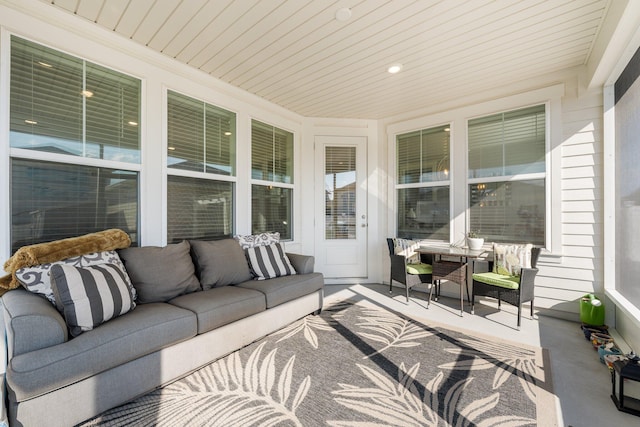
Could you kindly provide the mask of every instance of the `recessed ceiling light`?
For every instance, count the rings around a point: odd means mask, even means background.
[[[231,136],[232,134],[232,133],[228,131],[223,134],[226,136]]]
[[[171,146],[168,146],[168,150],[173,151],[175,150],[175,147]]]
[[[343,22],[347,21],[351,18],[352,14],[351,10],[348,8],[342,8],[337,10],[335,15],[335,19],[341,22]]]
[[[449,132],[451,130],[449,129],[451,128],[448,127],[444,128],[445,133],[446,132]]]
[[[128,124],[132,126],[136,126],[139,124],[135,121],[129,121]]]
[[[93,96],[94,95],[92,91],[86,90],[84,90],[80,93],[84,96],[88,98]]]
[[[402,69],[402,64],[394,64],[389,67],[387,71],[392,74],[394,74],[400,72]]]
[[[35,125],[37,124],[37,121],[29,119],[26,119],[25,122],[26,124]]]
[[[52,68],[52,65],[48,63],[42,61],[38,61],[38,64],[46,68]]]

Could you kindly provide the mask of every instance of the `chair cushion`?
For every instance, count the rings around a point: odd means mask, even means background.
[[[494,255],[493,272],[505,276],[519,276],[521,268],[531,268],[531,260],[532,244],[516,245],[518,244],[507,245],[494,243],[493,248]]]
[[[482,282],[483,283],[509,289],[515,290],[519,288],[520,276],[503,275],[491,272],[485,273],[474,273],[472,276],[474,281]]]
[[[432,266],[433,265],[421,263],[416,263],[418,264],[407,264],[406,268],[406,272],[409,274],[432,274],[433,269]]]
[[[420,254],[416,251],[419,247],[419,243],[415,241],[406,239],[398,238],[393,238],[394,250],[394,255],[401,255],[405,257],[407,264],[417,264],[421,263]]]

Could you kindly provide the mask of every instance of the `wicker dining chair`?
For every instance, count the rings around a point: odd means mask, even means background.
[[[522,268],[519,276],[515,275],[500,274],[493,271],[493,265],[494,261],[474,261],[473,266],[473,273],[472,298],[471,313],[474,314],[474,308],[476,296],[486,296],[498,299],[498,308],[504,302],[517,307],[517,326],[519,330],[521,326],[521,317],[522,305],[530,301],[530,315],[533,319],[535,278],[538,272],[536,267],[540,252],[540,248],[536,247],[532,247],[531,252],[531,268]]]
[[[391,264],[390,269],[389,292],[391,293],[394,280],[404,285],[406,292],[406,299],[409,303],[409,290],[414,286],[423,283],[432,283],[432,273],[431,256],[427,255],[420,255],[421,261],[419,264],[411,264],[407,263],[407,256],[400,254],[396,254],[395,243],[393,238],[387,238],[387,242],[390,256]]]

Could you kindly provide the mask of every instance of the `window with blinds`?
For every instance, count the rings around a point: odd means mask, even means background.
[[[110,228],[120,228],[129,234],[134,245],[138,244],[139,202],[139,175],[134,164],[140,164],[140,80],[15,36],[11,36],[10,91],[10,146],[14,149],[10,160],[11,228],[11,252],[22,246],[82,235]],[[61,155],[57,159],[69,158],[69,163],[37,160],[37,151]],[[97,166],[85,166],[78,157],[97,159]],[[113,169],[113,163],[120,163],[120,169]]]
[[[236,114],[193,98],[175,92],[168,91],[168,116],[167,122],[168,138],[168,167],[174,169],[188,170],[230,176],[235,176],[236,152]]]
[[[168,191],[167,231],[167,242],[174,243],[186,239],[215,240],[233,236],[234,183],[219,181],[177,176],[168,176],[167,181]]]
[[[11,147],[93,158],[136,163],[140,163],[140,97],[141,83],[138,79],[26,40],[12,35],[11,41],[10,126],[10,141]]]
[[[527,242],[539,245],[545,245],[545,227],[546,205],[545,188],[546,117],[545,104],[468,120],[469,176],[469,220],[470,230],[478,231],[487,241],[502,242]]]
[[[437,127],[420,130],[396,136],[397,182],[396,186],[397,220],[397,236],[406,238],[419,239],[450,240],[450,131],[449,124]]]
[[[292,240],[293,178],[293,133],[275,127],[252,119],[251,146],[252,208],[252,233],[271,232],[280,232],[281,239]]]
[[[293,183],[293,135],[292,133],[252,119],[251,162],[252,164],[252,178],[258,180],[269,181],[276,183]]]
[[[219,176],[236,176],[236,114],[218,107],[173,91],[168,91],[167,102],[168,167],[167,188],[167,242],[178,242],[185,239],[215,240],[232,236],[234,231],[234,182]]]
[[[112,228],[120,228],[129,234],[134,244],[138,241],[138,172],[22,159],[11,159],[11,247],[12,253],[22,246],[82,235]]]

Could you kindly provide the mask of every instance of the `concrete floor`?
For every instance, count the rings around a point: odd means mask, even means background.
[[[470,315],[470,306],[465,302],[465,313],[460,317],[460,300],[442,296],[427,309],[428,294],[413,290],[408,305],[402,288],[395,288],[390,296],[388,285],[326,285],[325,296],[328,301],[335,298],[362,297],[370,298],[379,304],[394,310],[435,322],[499,337],[508,340],[541,347],[548,349],[551,362],[552,378],[558,418],[558,426],[572,427],[627,426],[640,426],[640,418],[617,410],[611,399],[611,378],[608,368],[600,362],[597,353],[585,338],[578,323],[547,316],[536,316],[532,321],[528,316],[528,303],[523,310],[522,328],[519,332],[516,327],[516,308],[505,304],[500,312],[489,299],[476,302],[475,315]],[[629,350],[619,343],[624,351]]]

